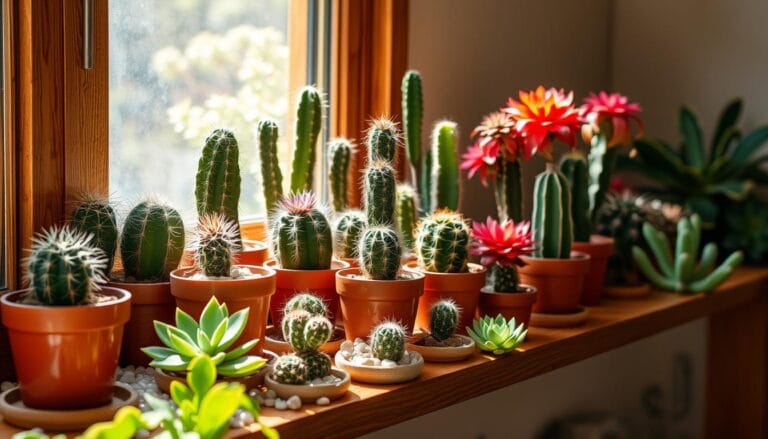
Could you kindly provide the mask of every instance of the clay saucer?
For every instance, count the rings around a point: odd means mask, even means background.
[[[19,387],[15,387],[0,394],[0,412],[4,421],[22,428],[41,428],[47,431],[73,431],[82,430],[95,423],[111,420],[119,409],[125,406],[138,404],[138,394],[127,384],[116,382],[113,386],[113,396],[112,403],[99,407],[75,410],[56,410],[34,409],[26,407],[22,401]]]
[[[265,348],[280,355],[294,351],[289,344],[283,340],[282,334],[280,332],[275,326],[269,326],[266,328],[264,344]],[[338,351],[341,344],[345,339],[344,327],[336,326],[332,335],[331,340],[321,346],[319,350],[329,355],[333,355]]]
[[[558,328],[578,326],[585,323],[589,315],[587,309],[583,307],[579,307],[579,309],[571,313],[556,314],[542,313],[532,313],[530,319],[530,326],[553,328]]]
[[[435,346],[424,343],[428,335],[423,333],[414,333],[412,343],[408,343],[407,348],[410,351],[419,352],[426,362],[455,362],[463,360],[472,355],[475,351],[475,342],[469,337],[463,335],[455,334],[452,336],[461,340],[463,344],[459,346]]]
[[[417,378],[420,374],[424,366],[424,358],[419,355],[419,362],[403,365],[398,365],[394,367],[370,366],[357,365],[347,360],[338,352],[335,356],[335,363],[337,367],[348,372],[354,381],[375,384],[390,384],[406,382]]]
[[[340,398],[348,391],[351,381],[350,374],[343,370],[335,368],[331,368],[331,374],[341,379],[340,382],[318,384],[316,385],[293,385],[280,383],[272,379],[269,373],[265,378],[265,385],[276,393],[280,398],[287,399],[294,395],[299,397],[303,403],[315,403],[318,398],[326,397],[330,400],[334,400]]]

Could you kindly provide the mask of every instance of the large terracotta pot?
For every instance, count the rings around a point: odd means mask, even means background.
[[[523,323],[527,329],[529,325],[532,308],[537,298],[537,292],[536,288],[526,285],[519,285],[521,291],[517,292],[496,292],[491,288],[483,288],[479,298],[478,307],[478,317],[488,316],[495,317],[500,314],[507,320],[514,318],[517,323]]]
[[[250,308],[248,321],[242,334],[234,346],[236,346],[253,339],[259,340],[254,352],[261,353],[263,345],[269,307],[270,297],[275,293],[275,272],[269,268],[254,266],[241,266],[247,268],[259,277],[236,279],[197,279],[192,277],[199,272],[194,268],[181,268],[171,272],[171,293],[175,297],[177,306],[197,320],[212,296],[216,296],[219,301],[227,304],[228,311],[232,313],[246,308]]]
[[[66,306],[55,307],[21,304],[23,296],[31,290],[21,290],[6,294],[0,300],[2,308],[2,321],[8,329],[22,400],[27,407],[38,409],[64,410],[97,407],[110,403],[124,325],[129,319],[131,311],[129,291],[104,286],[100,293],[114,298],[94,305]]]
[[[424,273],[424,293],[420,298],[416,318],[416,329],[422,329],[427,332],[430,327],[430,310],[433,304],[442,299],[452,299],[458,306],[461,313],[456,331],[464,335],[466,326],[471,326],[475,313],[481,289],[485,286],[486,268],[477,264],[469,264],[469,271],[465,273],[436,273],[423,270],[419,267],[418,262],[410,262],[404,266],[404,270]]]
[[[359,268],[349,268],[336,272],[336,288],[339,294],[346,336],[349,341],[358,338],[367,338],[374,326],[383,321],[390,320],[399,322],[405,326],[407,331],[413,332],[419,297],[423,294],[424,286],[424,274],[419,272],[403,272],[401,279],[389,281],[383,280],[373,280],[364,278]]]
[[[584,280],[584,286],[581,299],[581,304],[586,305],[595,305],[599,303],[605,287],[605,281],[609,259],[613,253],[614,247],[614,239],[612,238],[600,235],[591,235],[590,242],[573,242],[572,250],[585,253],[590,256],[590,266],[589,271]]]
[[[242,239],[243,250],[237,252],[234,258],[235,263],[241,265],[261,266],[268,258],[269,250],[268,246],[262,241]],[[186,267],[193,267],[195,263],[194,251],[190,249],[185,249],[179,266],[183,268]]]
[[[270,304],[270,315],[272,323],[279,326],[283,316],[283,308],[286,302],[298,292],[309,292],[319,297],[326,303],[329,313],[328,318],[333,322],[338,313],[339,303],[339,298],[336,292],[336,285],[335,276],[338,271],[350,267],[346,261],[333,260],[330,269],[324,270],[297,270],[283,269],[275,259],[270,259],[263,265],[272,269],[276,272],[276,292]]]
[[[539,258],[523,256],[520,258],[527,264],[519,269],[520,278],[522,283],[527,284],[537,289],[538,296],[533,308],[533,312],[558,314],[563,313],[571,313],[578,310],[583,288],[584,279],[589,270],[590,260],[589,255],[579,252],[571,252],[571,259]]]
[[[112,287],[126,290],[131,293],[131,317],[125,328],[120,357],[120,365],[147,366],[152,359],[141,351],[142,347],[162,345],[154,329],[154,321],[158,320],[167,323],[173,323],[175,319],[175,302],[171,294],[169,282],[149,283],[134,283],[111,281],[108,285]]]

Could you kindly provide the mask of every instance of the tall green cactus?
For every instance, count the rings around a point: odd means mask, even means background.
[[[194,231],[194,241],[191,247],[195,249],[195,257],[197,265],[204,274],[209,277],[229,277],[235,253],[240,249],[236,238],[237,228],[236,224],[221,214],[206,214],[200,218],[197,226]]]
[[[351,142],[347,139],[339,138],[330,141],[328,145],[328,158],[329,180],[334,210],[336,212],[342,212],[347,206],[348,175],[353,149]]]
[[[467,271],[470,240],[470,229],[464,218],[458,213],[450,211],[438,211],[425,218],[420,222],[416,242],[416,248],[419,264],[425,271],[443,273],[459,273]]]
[[[382,160],[378,160],[369,164],[365,171],[365,205],[368,224],[372,226],[377,225],[394,225],[396,220],[396,180],[395,171],[389,162]]]
[[[276,122],[270,119],[260,120],[257,126],[257,130],[262,178],[262,184],[266,210],[270,216],[283,196],[282,177],[277,149],[277,143],[279,130]]]
[[[603,127],[599,132],[594,134],[591,139],[591,147],[588,155],[590,182],[588,191],[589,193],[589,199],[590,219],[592,223],[596,222],[599,211],[603,204],[610,185],[610,180],[617,163],[618,153],[618,147],[608,147],[608,138],[607,127]]]
[[[570,189],[566,177],[559,172],[555,164],[547,163],[546,170],[537,176],[535,181],[532,220],[532,226],[534,230],[534,240],[539,246],[532,256],[543,258],[557,258],[566,259],[570,257],[571,248],[573,237],[573,227],[571,215],[571,198]]]
[[[373,162],[382,160],[388,162],[394,166],[397,158],[398,138],[398,133],[395,123],[390,119],[386,117],[381,117],[374,120],[367,134],[366,142],[368,153],[368,161]]]
[[[587,162],[583,156],[572,154],[563,157],[560,164],[560,170],[568,180],[571,191],[571,200],[574,240],[578,242],[589,242],[592,229],[591,222],[589,189],[590,185],[590,180]]]
[[[280,202],[273,221],[271,234],[276,251],[276,256],[283,269],[314,270],[330,268],[333,249],[331,228],[325,215],[318,206],[315,195],[310,192],[289,195]]]
[[[241,186],[241,180],[239,164],[239,150],[237,141],[233,133],[226,129],[215,129],[206,139],[201,158],[199,159],[195,192],[198,215],[221,213],[238,225],[238,209]],[[237,238],[239,243],[239,224],[238,226]]]
[[[396,216],[398,229],[401,233],[404,246],[410,250],[414,250],[415,240],[415,233],[418,221],[418,213],[417,206],[418,204],[416,192],[410,185],[405,184],[401,184],[397,186]]]
[[[178,212],[168,205],[149,199],[140,203],[132,209],[126,217],[120,242],[121,257],[126,277],[142,282],[147,281],[167,281],[171,271],[177,267],[183,253],[185,236],[183,222]]]
[[[500,221],[511,220],[517,223],[522,220],[522,188],[520,164],[519,160],[499,160],[497,165],[498,173],[496,180],[495,192],[497,211]]]
[[[401,107],[406,154],[411,166],[411,173],[416,181],[417,173],[421,171],[422,148],[422,130],[423,108],[422,83],[420,75],[416,70],[408,70],[403,77],[401,86],[402,98],[402,103]],[[430,192],[422,192],[422,194],[427,194]]]
[[[115,212],[107,199],[94,196],[86,196],[78,202],[71,214],[70,221],[73,228],[81,233],[93,235],[92,245],[102,250],[107,260],[106,261],[104,274],[107,278],[112,269],[116,252],[118,240],[118,231]]]
[[[392,227],[380,226],[367,228],[363,233],[359,244],[358,257],[361,270],[368,278],[376,280],[393,280],[397,278],[397,274],[400,267],[402,251],[398,234]]]
[[[430,206],[433,211],[444,209],[457,210],[459,200],[459,169],[457,145],[457,123],[450,121],[441,121],[436,123],[432,137],[432,161],[430,192]]]
[[[342,258],[357,258],[358,252],[359,242],[363,232],[367,225],[365,214],[358,210],[346,210],[336,220],[334,228],[334,247],[337,257]]]
[[[290,190],[295,193],[312,189],[313,176],[316,158],[316,144],[322,125],[322,99],[319,91],[311,86],[306,86],[300,91],[296,120],[296,141],[293,156]]]

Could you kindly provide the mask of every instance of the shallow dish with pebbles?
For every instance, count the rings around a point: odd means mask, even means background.
[[[343,370],[335,368],[331,368],[331,374],[323,378],[317,378],[305,384],[284,384],[279,382],[272,378],[271,373],[265,376],[265,384],[267,388],[274,391],[276,395],[283,399],[288,399],[296,395],[303,403],[314,403],[319,399],[323,397],[333,400],[340,398],[348,391],[351,382],[350,374]]]
[[[443,341],[438,341],[427,334],[423,333],[414,333],[411,343],[407,343],[407,348],[412,351],[420,353],[426,362],[452,362],[464,360],[470,356],[475,352],[475,342],[469,337],[462,335],[455,334]]]
[[[335,356],[336,367],[348,371],[354,381],[377,384],[391,384],[409,381],[418,377],[424,365],[424,360],[418,352],[406,350],[399,361],[383,360],[374,357],[368,344],[358,338],[354,342],[346,341],[341,344],[340,349]]]

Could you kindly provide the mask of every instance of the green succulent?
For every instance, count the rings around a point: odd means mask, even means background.
[[[757,264],[762,263],[768,260],[768,205],[754,197],[751,197],[743,203],[734,203],[728,207],[728,212],[724,219],[725,225],[720,229],[725,231],[721,245],[724,250],[729,251],[744,250],[745,260],[750,263]]]
[[[496,355],[500,355],[505,354],[514,350],[523,342],[527,334],[527,330],[522,323],[517,325],[514,317],[508,321],[500,314],[495,318],[485,315],[482,319],[474,319],[472,328],[466,327],[467,332],[477,345],[480,350],[491,352]]]

